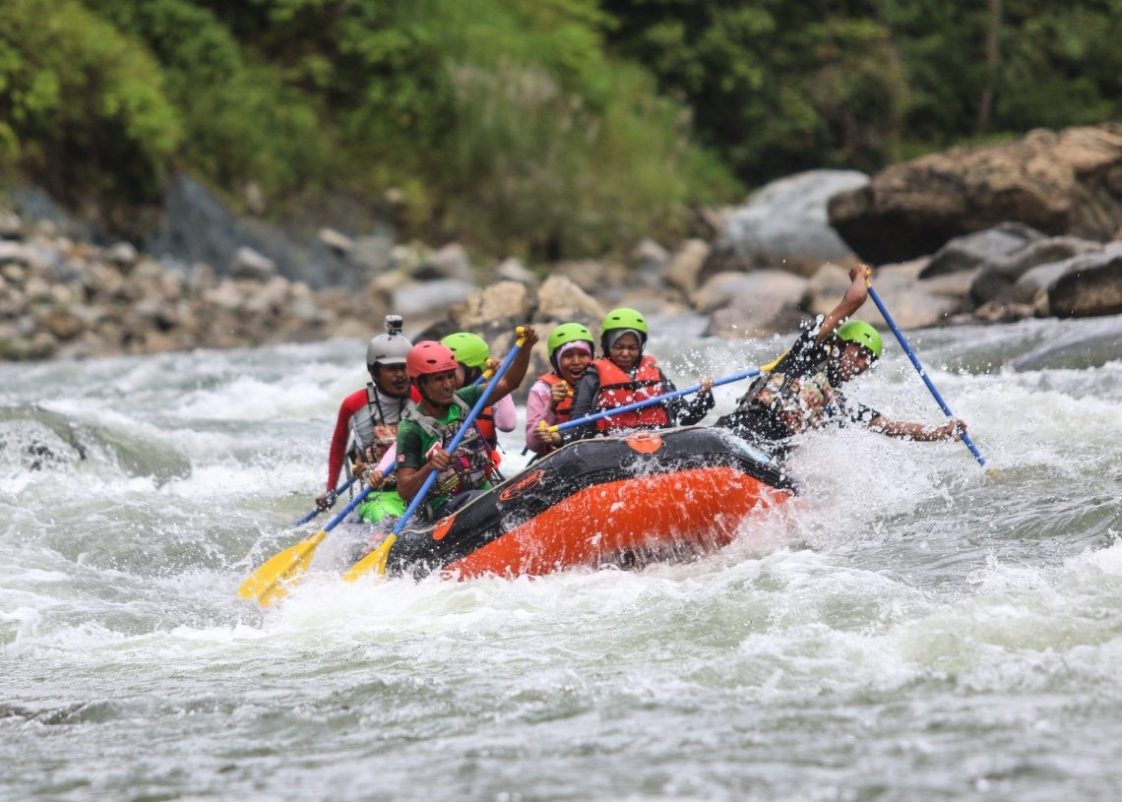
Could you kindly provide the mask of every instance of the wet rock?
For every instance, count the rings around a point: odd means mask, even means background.
[[[571,321],[581,322],[586,325],[598,325],[607,309],[570,279],[564,276],[552,275],[544,281],[537,294],[537,314],[540,319],[557,323]]]
[[[538,284],[538,277],[525,266],[520,260],[513,258],[506,258],[495,269],[496,279],[502,281],[511,281],[530,286]]]
[[[391,307],[399,314],[407,316],[443,311],[456,304],[465,301],[476,289],[474,284],[456,279],[439,279],[426,282],[411,281],[393,290]]]
[[[1122,313],[1122,255],[1114,255],[1095,265],[1070,270],[1055,281],[1048,289],[1048,306],[1052,315],[1059,317],[1078,317],[1115,314]]]
[[[757,268],[781,268],[805,276],[811,276],[824,261],[832,261],[847,265],[857,261],[853,251],[831,226],[827,215],[827,204],[833,195],[866,186],[870,180],[866,174],[854,171],[814,170],[771,182],[753,195],[748,204],[729,215],[698,278],[701,283],[718,272],[751,270]]]
[[[691,239],[683,243],[673,255],[662,274],[663,281],[688,296],[698,288],[698,280],[703,266],[708,258],[710,251],[710,245],[703,240]]]
[[[494,322],[504,323],[508,326],[520,325],[529,321],[532,310],[532,300],[526,286],[516,282],[502,281],[470,294],[467,299],[452,310],[451,319],[463,330],[474,331]]]
[[[1003,223],[992,228],[953,239],[935,253],[921,274],[921,278],[930,278],[951,273],[982,268],[996,262],[1003,262],[1013,255],[1022,252],[1035,243],[1045,238],[1044,234],[1028,226],[1017,223]]]
[[[955,149],[889,167],[874,176],[868,186],[835,195],[829,202],[829,221],[856,253],[874,263],[902,260],[934,252],[952,238],[1014,220],[1051,235],[1067,234],[1098,241],[1107,241],[1122,223],[1122,191],[1117,176],[1122,165],[1122,124],[1110,123],[1098,126],[1066,129],[1060,132],[1036,130],[1014,143],[971,149]]]
[[[339,256],[346,256],[354,249],[354,241],[342,233],[330,228],[321,228],[318,234],[319,240]]]
[[[237,249],[232,256],[229,268],[229,276],[236,279],[245,279],[263,281],[272,277],[276,272],[276,265],[271,259],[251,248],[243,246]]]

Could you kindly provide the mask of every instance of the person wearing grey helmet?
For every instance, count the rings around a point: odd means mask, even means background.
[[[410,406],[410,381],[406,371],[406,357],[413,344],[402,334],[403,322],[401,316],[389,315],[385,319],[385,332],[372,338],[368,344],[366,359],[371,381],[363,388],[348,395],[340,405],[329,451],[326,491],[316,499],[317,507],[324,510],[334,503],[335,490],[346,458],[368,466],[376,465],[396,442],[397,428],[406,409]],[[372,494],[358,509],[359,517],[371,523],[397,511],[396,494],[390,491],[394,484],[392,473],[380,487],[387,492]],[[368,479],[377,483],[381,477],[376,471],[369,471]]]

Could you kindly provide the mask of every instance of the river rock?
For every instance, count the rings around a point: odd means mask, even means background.
[[[1004,223],[992,228],[955,238],[946,244],[933,255],[921,274],[920,278],[930,278],[951,273],[982,268],[994,263],[1007,261],[1011,256],[1022,252],[1045,238],[1044,234],[1028,226],[1017,223]]]
[[[451,318],[461,330],[475,331],[491,323],[501,322],[511,327],[527,322],[531,316],[532,300],[525,285],[510,281],[502,281],[478,291],[473,292],[462,302],[452,309]]]
[[[699,276],[711,250],[709,245],[706,241],[694,238],[685,241],[673,255],[662,272],[662,278],[665,283],[677,289],[687,296],[697,289]]]
[[[585,326],[598,325],[606,311],[600,303],[569,278],[558,275],[550,275],[537,292],[537,314],[540,319],[557,323],[571,321],[582,322]]]
[[[933,252],[954,237],[992,227],[1007,221],[1021,222],[1049,235],[1067,234],[1107,242],[1122,223],[1122,123],[1109,123],[1098,126],[1066,129],[1062,131],[1036,130],[1014,143],[934,154],[890,167],[873,176],[869,185],[835,195],[829,202],[829,222],[858,255],[875,263],[906,259]]]
[[[711,313],[706,333],[713,336],[730,337],[761,336],[790,329],[803,319],[809,284],[808,279],[778,270],[760,270],[747,273],[720,273],[709,280],[694,297],[695,309]]]
[[[830,225],[827,212],[828,200],[836,194],[866,186],[870,178],[862,172],[837,170],[813,170],[771,182],[754,194],[747,204],[729,215],[697,279],[700,283],[718,272],[750,270],[756,268],[781,268],[809,278],[825,260],[848,265],[856,261],[853,251]]]
[[[242,246],[237,249],[232,256],[229,268],[229,275],[233,278],[265,281],[276,273],[276,265],[272,260],[252,248]]]
[[[409,282],[394,290],[390,306],[399,314],[404,316],[428,314],[444,310],[467,299],[476,289],[474,284],[456,279],[441,279],[423,282],[417,281]]]
[[[1122,312],[1122,254],[1113,249],[1103,255],[1098,263],[1070,269],[1057,279],[1047,290],[1048,306],[1052,315],[1059,317],[1079,317],[1116,314]],[[1076,258],[1087,259],[1086,255]]]

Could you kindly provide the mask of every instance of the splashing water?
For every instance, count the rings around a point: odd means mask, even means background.
[[[308,533],[289,529],[323,487],[328,442],[339,400],[364,382],[362,342],[0,367],[0,762],[0,800],[185,799],[929,800],[934,799],[1115,800],[1122,791],[1113,745],[1122,733],[1117,667],[1122,659],[1122,459],[1122,363],[1117,352],[1122,318],[915,332],[910,341],[999,477],[988,477],[961,443],[910,444],[851,428],[805,435],[790,463],[803,491],[795,502],[745,523],[736,543],[705,558],[638,571],[572,571],[532,580],[376,580],[346,584],[333,572],[314,571],[282,606],[265,612],[236,598],[235,587],[262,560]],[[787,337],[736,343],[654,336],[650,348],[681,387],[768,361],[789,345]],[[942,415],[903,355],[890,344],[884,361],[851,392],[892,418],[939,422]],[[504,436],[506,475],[525,463],[517,431]],[[739,384],[717,388],[717,417],[744,389]]]

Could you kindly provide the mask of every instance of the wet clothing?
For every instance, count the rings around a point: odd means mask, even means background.
[[[356,511],[359,519],[368,523],[376,524],[388,518],[400,518],[405,512],[408,506],[405,500],[395,491],[374,491],[368,495],[365,501],[358,506]]]
[[[462,422],[486,389],[482,386],[468,386],[455,391],[452,403],[442,419],[438,419],[424,413],[418,405],[408,410],[398,429],[397,450],[397,467],[419,470],[426,464],[429,451],[438,443],[446,448],[455,436]],[[424,518],[430,522],[441,516],[444,508],[452,497],[469,491],[490,489],[493,470],[491,446],[473,424],[465,434],[448,468],[439,474],[420,509]]]
[[[653,356],[644,355],[632,371],[625,372],[605,358],[595,360],[577,382],[570,415],[573,419],[674,392],[676,388],[673,382],[663,374]],[[692,399],[676,398],[568,430],[562,433],[565,443],[601,434],[610,434],[626,429],[651,429],[694,424],[701,420],[715,403],[711,393],[695,395]]]
[[[373,461],[378,461],[396,441],[396,430],[403,414],[412,404],[408,398],[394,398],[383,393],[371,382],[363,389],[356,391],[345,398],[339,409],[330,447],[327,483],[327,490],[332,491],[336,488],[346,455],[356,460],[367,448],[374,447]]]
[[[851,405],[840,388],[842,383],[830,358],[831,337],[824,343],[817,342],[820,320],[805,329],[788,352],[782,356],[770,372],[759,377],[739,400],[735,410],[717,420],[716,425],[729,429],[743,438],[751,440],[782,441],[802,432],[832,423],[843,425],[847,422],[867,424],[880,415],[876,410],[861,404]]]
[[[544,454],[554,450],[553,446],[540,444],[534,437],[534,433],[539,427],[540,422],[544,422],[547,427],[570,421],[573,401],[572,389],[555,410],[550,408],[552,387],[561,383],[567,384],[566,380],[551,371],[540,376],[532,386],[527,397],[525,439],[527,448],[538,454]]]

